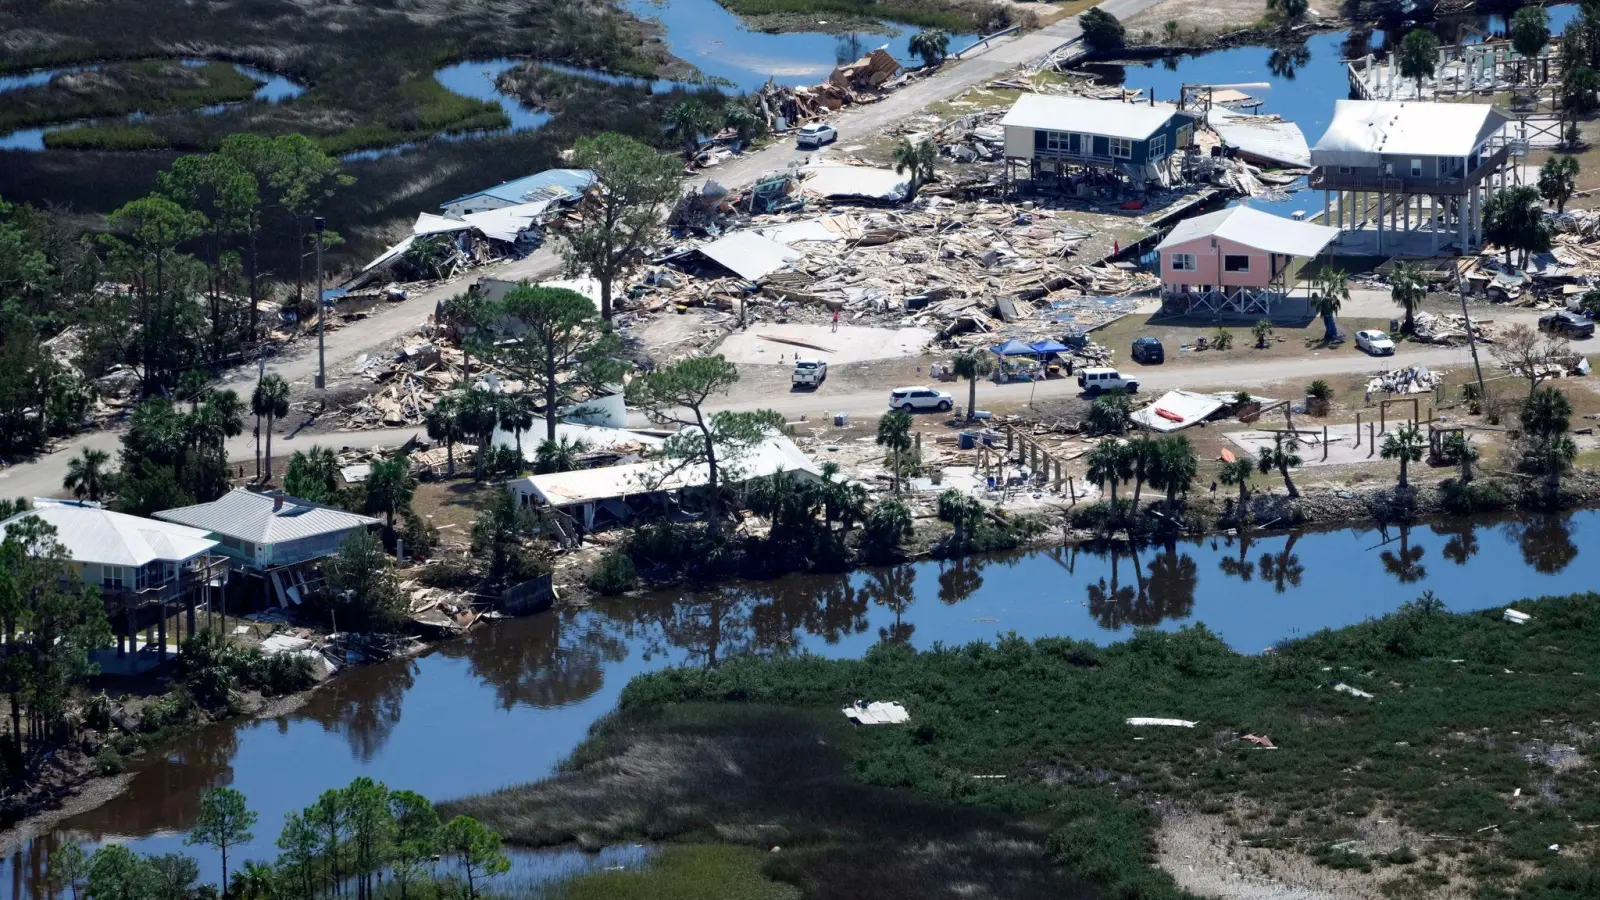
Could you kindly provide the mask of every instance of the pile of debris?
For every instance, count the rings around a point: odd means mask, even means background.
[[[1425,311],[1418,311],[1414,317],[1414,335],[1417,339],[1432,343],[1454,346],[1467,343],[1469,322],[1473,337],[1480,343],[1492,343],[1495,339],[1491,320],[1472,318],[1459,314],[1436,315]]]
[[[812,86],[796,87],[782,85],[770,80],[756,92],[756,99],[769,131],[782,132],[808,120],[817,119],[848,105],[874,102],[887,93],[907,83],[910,77],[900,74],[901,66],[887,50],[886,46],[875,49],[856,61],[836,67],[825,82]]]
[[[1442,381],[1445,373],[1428,369],[1421,365],[1414,365],[1380,374],[1369,381],[1366,389],[1368,393],[1407,394],[1431,393]]]

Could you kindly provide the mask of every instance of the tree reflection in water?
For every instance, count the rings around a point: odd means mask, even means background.
[[[626,658],[628,647],[615,631],[616,622],[587,611],[566,609],[538,615],[521,627],[481,629],[468,640],[445,643],[442,653],[467,660],[471,673],[493,689],[497,706],[506,711],[519,706],[553,708],[584,701],[602,689],[605,668]]]
[[[1115,546],[1110,549],[1110,581],[1103,578],[1086,586],[1090,614],[1100,626],[1109,630],[1119,630],[1126,626],[1143,627],[1156,625],[1168,619],[1185,618],[1192,614],[1199,567],[1188,553],[1178,554],[1175,540],[1170,542],[1151,560],[1147,579],[1136,547],[1125,551]],[[1125,554],[1130,558],[1135,585],[1121,584],[1121,557]]]
[[[405,693],[413,686],[418,667],[416,661],[408,658],[375,665],[350,677],[335,678],[324,687],[304,709],[304,717],[320,724],[328,733],[342,733],[354,757],[364,763],[373,760],[381,751],[400,720]]]
[[[1288,587],[1300,587],[1305,570],[1297,555],[1292,551],[1300,536],[1299,531],[1289,534],[1284,547],[1277,553],[1263,553],[1258,564],[1258,569],[1263,580],[1271,583],[1277,593],[1285,593]]]
[[[1425,553],[1425,547],[1409,545],[1410,525],[1401,525],[1398,529],[1399,551],[1385,550],[1380,557],[1384,570],[1393,575],[1401,584],[1411,584],[1426,578],[1427,570],[1420,562]],[[1386,544],[1389,540],[1386,526],[1380,526],[1380,531]]]
[[[914,587],[916,568],[911,565],[901,565],[890,568],[873,570],[869,573],[860,591],[870,604],[886,608],[894,612],[895,620],[892,626],[879,628],[879,640],[884,643],[909,644],[916,625],[902,620],[903,613],[915,600]]]
[[[1480,549],[1475,526],[1470,520],[1452,519],[1430,524],[1432,533],[1448,538],[1441,550],[1442,556],[1458,565],[1465,565]]]
[[[1508,533],[1516,538],[1524,561],[1537,572],[1548,575],[1560,573],[1577,557],[1579,550],[1573,540],[1573,525],[1570,517],[1563,514],[1543,513],[1507,525]]]
[[[1311,59],[1311,52],[1308,45],[1302,44],[1296,47],[1286,49],[1282,48],[1275,49],[1270,52],[1267,63],[1269,71],[1285,80],[1291,81],[1295,79],[1298,70],[1306,67]]]
[[[982,570],[987,563],[987,559],[977,558],[960,558],[953,560],[941,561],[938,579],[938,597],[941,602],[951,606],[960,603],[983,586]]]
[[[1218,562],[1219,568],[1224,574],[1238,578],[1244,582],[1249,582],[1253,579],[1255,572],[1255,564],[1247,559],[1247,555],[1252,542],[1248,535],[1241,534],[1236,537],[1226,537],[1226,545],[1231,547],[1237,538],[1238,544],[1238,557],[1222,556]],[[1217,549],[1216,541],[1213,541],[1213,549]]]

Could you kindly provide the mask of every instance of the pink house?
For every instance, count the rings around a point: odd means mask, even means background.
[[[1157,247],[1164,302],[1175,314],[1199,311],[1270,314],[1272,303],[1289,294],[1305,261],[1316,256],[1340,234],[1338,229],[1279,217],[1241,205],[1180,221]]]

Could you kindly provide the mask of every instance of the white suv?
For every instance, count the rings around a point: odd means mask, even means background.
[[[921,386],[912,386],[895,389],[891,393],[889,404],[891,409],[910,411],[927,410],[950,411],[953,407],[953,397],[948,393]]]
[[[802,148],[810,146],[819,148],[838,139],[838,133],[832,126],[821,123],[812,123],[800,128],[797,137],[797,146]]]
[[[1092,367],[1079,370],[1077,377],[1078,386],[1091,397],[1107,391],[1123,390],[1129,393],[1138,393],[1138,380],[1125,378],[1114,368]]]

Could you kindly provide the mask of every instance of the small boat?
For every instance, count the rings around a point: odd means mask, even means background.
[[[1220,459],[1228,464],[1236,461],[1236,458],[1233,452],[1228,449],[1224,448],[1220,450]]]

